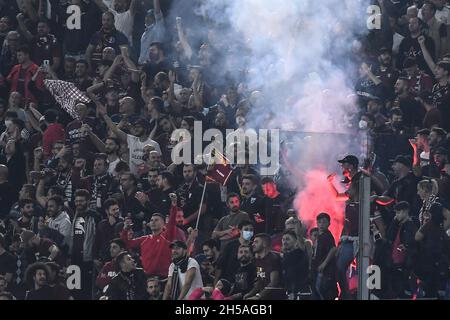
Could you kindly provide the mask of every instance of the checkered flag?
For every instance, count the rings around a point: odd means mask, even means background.
[[[74,108],[77,102],[89,103],[91,100],[76,87],[73,83],[60,80],[44,80],[44,84],[45,86],[60,105],[73,118],[79,120],[79,116]]]

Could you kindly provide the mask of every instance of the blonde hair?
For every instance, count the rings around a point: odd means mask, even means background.
[[[426,192],[433,195],[437,195],[438,193],[438,184],[436,180],[434,179],[424,179],[419,182],[417,187]]]

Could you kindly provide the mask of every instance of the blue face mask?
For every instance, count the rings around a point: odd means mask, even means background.
[[[253,231],[243,231],[243,236],[244,240],[249,241],[253,236]]]

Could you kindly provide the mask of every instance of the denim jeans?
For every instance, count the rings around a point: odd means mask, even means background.
[[[337,273],[338,281],[341,291],[341,299],[349,299],[349,288],[347,276],[347,271],[351,263],[354,259],[354,251],[353,242],[342,242],[338,252],[337,261]]]

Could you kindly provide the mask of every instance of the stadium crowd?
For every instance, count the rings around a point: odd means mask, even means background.
[[[223,56],[230,52],[245,54],[232,44],[220,41],[221,26],[194,11],[196,1],[136,0],[0,0],[0,299],[177,300],[353,299],[355,295],[354,259],[358,250],[359,180],[363,174],[371,177],[371,207],[372,263],[381,268],[381,287],[371,292],[380,299],[450,298],[450,8],[446,0],[376,0],[382,11],[382,27],[355,40],[352,59],[358,66],[354,84],[360,110],[353,118],[353,131],[368,135],[370,157],[362,159],[350,154],[339,160],[346,192],[339,192],[332,173],[328,185],[336,194],[336,201],[345,201],[345,222],[341,238],[335,239],[329,229],[332,220],[328,212],[317,213],[315,226],[305,226],[292,204],[297,191],[287,183],[287,167],[272,176],[261,176],[258,166],[247,164],[230,165],[226,181],[212,177],[211,166],[172,163],[171,152],[178,142],[170,136],[178,127],[194,133],[194,121],[201,121],[204,129],[245,129],[250,115],[260,101],[262,93],[248,87],[244,79],[234,79],[223,72]],[[169,12],[174,2],[179,3],[178,12]]]

